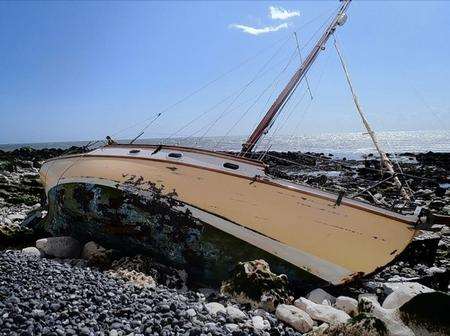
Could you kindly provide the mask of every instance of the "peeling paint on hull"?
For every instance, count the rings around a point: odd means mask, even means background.
[[[398,214],[346,198],[337,207],[335,195],[312,188],[273,178],[266,175],[260,164],[229,156],[197,150],[174,147],[156,149],[144,146],[133,148],[128,145],[103,147],[86,154],[53,159],[44,163],[40,173],[47,193],[56,187],[69,183],[96,184],[117,188],[132,178],[140,191],[145,192],[149,184],[164,190],[164,195],[175,189],[178,194],[172,198],[182,207],[191,211],[194,217],[246,243],[266,252],[297,269],[304,270],[333,284],[340,284],[370,273],[392,261],[410,242],[416,231],[414,224],[418,218]],[[231,162],[235,169],[231,173],[225,165]],[[175,158],[169,156],[175,153],[182,156]]]

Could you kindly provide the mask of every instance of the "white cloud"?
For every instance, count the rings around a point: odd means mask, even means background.
[[[258,35],[266,33],[278,31],[279,30],[288,28],[288,23],[284,23],[277,26],[268,26],[260,28],[256,28],[244,25],[236,24],[232,24],[231,23],[230,28],[234,28],[239,29],[246,33],[253,35]]]
[[[275,19],[284,20],[288,19],[292,17],[299,16],[301,12],[297,11],[289,11],[280,7],[278,7],[270,6],[269,9],[270,13],[269,15],[271,19]]]

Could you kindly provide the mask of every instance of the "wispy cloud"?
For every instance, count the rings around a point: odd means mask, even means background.
[[[246,33],[253,35],[258,35],[277,31],[281,29],[285,29],[289,27],[287,23],[284,23],[277,26],[268,26],[260,28],[256,28],[244,25],[238,24],[232,24],[228,27],[232,28],[239,29]]]
[[[270,13],[269,15],[271,19],[275,19],[284,20],[288,19],[292,17],[299,16],[301,12],[297,11],[289,11],[280,7],[278,7],[270,6],[269,9]]]

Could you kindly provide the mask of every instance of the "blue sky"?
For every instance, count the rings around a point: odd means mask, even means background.
[[[154,115],[166,107],[247,59],[247,63],[174,108],[170,109],[148,128],[145,137],[156,137],[169,135],[203,113],[204,117],[200,118],[181,131],[179,135],[217,135],[229,134],[248,135],[259,116],[266,110],[271,92],[278,93],[298,64],[298,58],[293,59],[274,87],[270,86],[295,50],[293,31],[297,31],[302,47],[338,5],[338,1],[292,2],[66,2],[2,2],[0,6],[0,143],[62,141],[101,138]],[[450,2],[402,2],[356,1],[350,5],[347,24],[337,33],[363,106],[377,130],[405,130],[450,129],[450,43]],[[302,134],[362,130],[334,50],[331,43],[312,69],[309,76],[314,98],[310,106],[307,95],[299,102],[306,88],[301,86],[292,100],[291,109],[279,116],[280,134]],[[270,6],[296,14],[286,19],[271,18]],[[268,31],[257,35],[250,34],[236,25]],[[257,79],[230,105],[237,93],[258,74]],[[124,131],[119,137],[133,137],[139,130],[135,128]],[[266,87],[271,88],[246,112],[248,107]],[[229,100],[208,112],[204,112],[227,96]],[[302,50],[305,56],[311,43]]]

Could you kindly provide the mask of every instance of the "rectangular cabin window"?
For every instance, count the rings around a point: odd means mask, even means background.
[[[226,163],[223,163],[223,167],[230,169],[235,170],[239,169],[239,165],[232,163],[228,162],[224,162]]]
[[[168,157],[173,158],[180,158],[182,157],[182,153],[170,153],[169,152]]]
[[[128,152],[131,154],[135,154],[140,152],[140,150],[138,149],[133,149]]]

